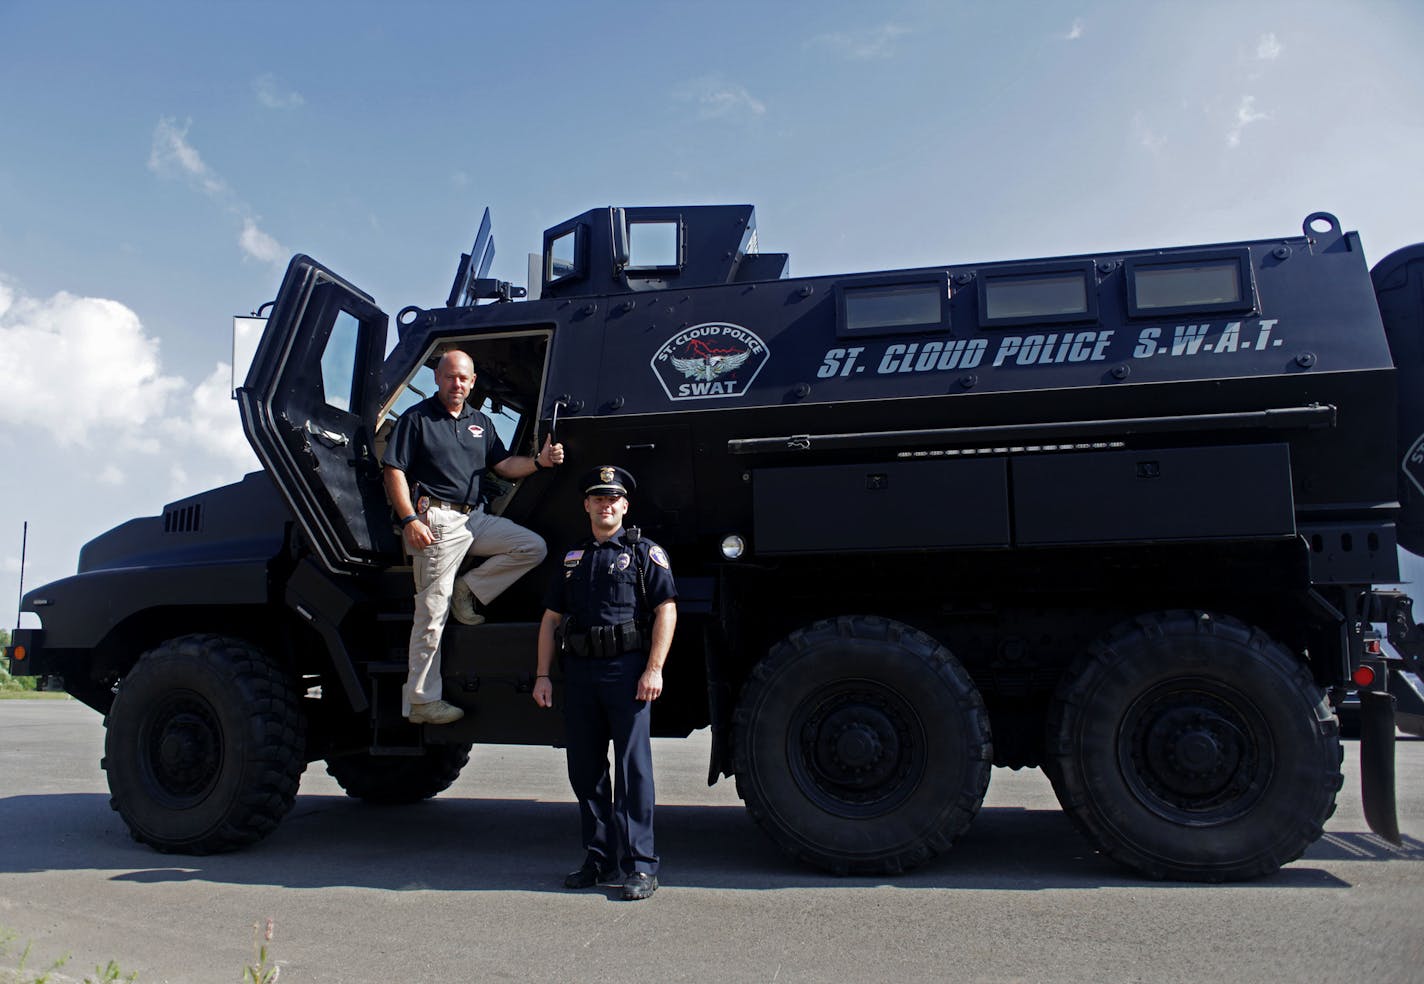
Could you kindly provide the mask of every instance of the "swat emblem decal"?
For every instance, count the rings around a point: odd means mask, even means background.
[[[737,325],[726,323],[705,323],[682,330],[667,340],[657,351],[650,364],[670,400],[720,398],[740,396],[749,388],[769,358],[769,348],[754,332]]]
[[[1402,470],[1405,475],[1420,493],[1424,495],[1424,434],[1421,434],[1411,446],[1402,463]]]

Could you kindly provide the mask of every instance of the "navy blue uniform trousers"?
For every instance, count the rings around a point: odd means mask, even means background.
[[[640,872],[655,874],[659,868],[653,838],[654,784],[650,739],[650,703],[636,699],[638,681],[647,666],[647,655],[637,650],[608,660],[567,655],[564,662],[566,747],[569,779],[580,809],[583,840],[589,861],[604,869],[617,864],[625,875]],[[613,742],[615,770],[610,784],[608,747]]]

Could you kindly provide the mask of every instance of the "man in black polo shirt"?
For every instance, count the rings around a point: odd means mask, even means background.
[[[563,463],[563,446],[547,440],[536,456],[514,456],[507,450],[488,416],[466,402],[476,378],[471,358],[461,350],[444,353],[436,366],[437,394],[408,409],[398,420],[383,458],[385,490],[402,526],[402,535],[412,560],[416,593],[403,712],[414,723],[449,724],[463,717],[463,711],[443,700],[438,648],[448,612],[467,625],[482,622],[474,603],[486,604],[545,557],[546,547],[540,536],[502,517],[488,515],[478,505],[481,476],[488,469],[511,481]],[[459,566],[467,556],[487,557],[484,563],[457,578]],[[412,482],[418,483],[418,494],[412,503]]]

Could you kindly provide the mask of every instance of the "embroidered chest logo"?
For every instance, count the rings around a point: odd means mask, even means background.
[[[484,430],[480,425],[472,424],[467,427],[469,431],[474,437],[478,438],[483,436]]]
[[[769,359],[769,348],[757,334],[741,326],[728,323],[707,323],[688,328],[669,338],[652,357],[651,366],[670,400],[721,398],[740,396],[748,389]]]

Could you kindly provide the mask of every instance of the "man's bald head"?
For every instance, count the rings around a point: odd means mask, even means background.
[[[451,349],[442,354],[437,364],[436,371],[437,377],[450,366],[457,366],[473,377],[474,373],[472,360],[467,353],[459,349]]]
[[[445,352],[438,361],[435,373],[441,403],[452,415],[459,415],[475,381],[475,375],[472,361],[468,354],[461,350],[457,349]]]

